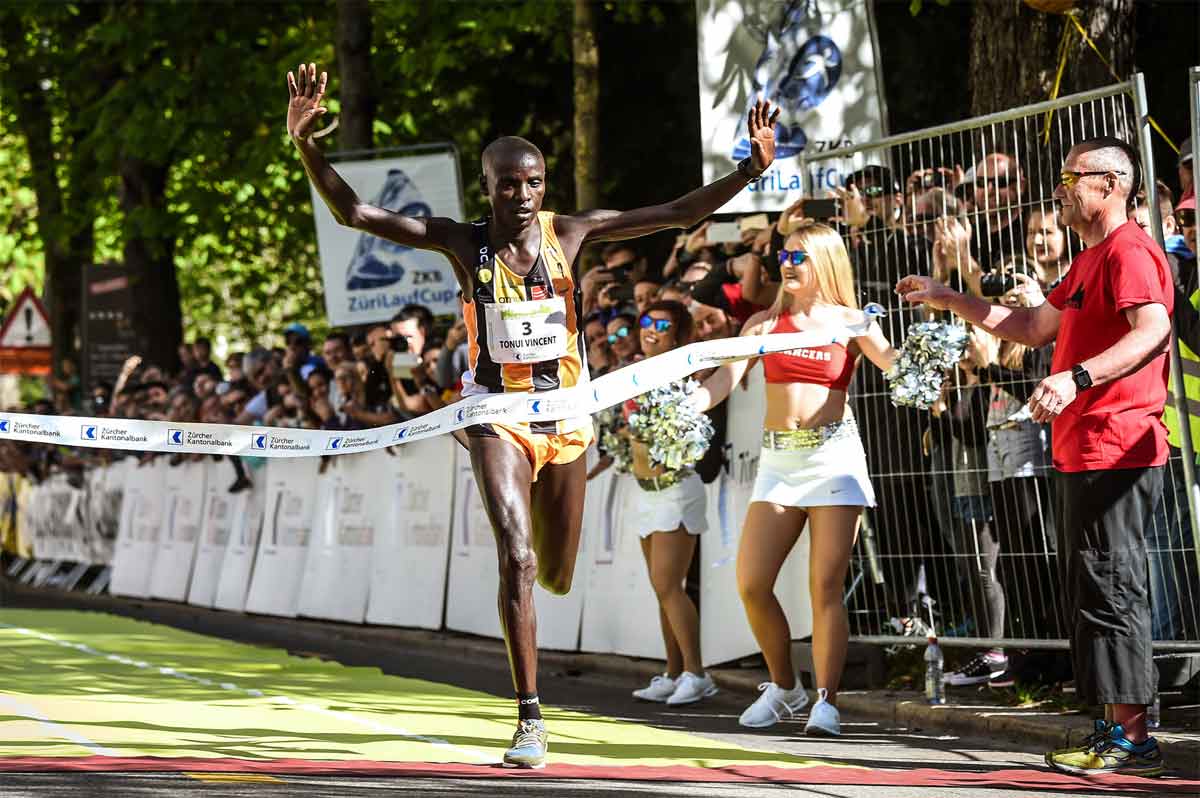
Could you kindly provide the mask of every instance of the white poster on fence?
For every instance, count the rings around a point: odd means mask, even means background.
[[[781,109],[776,128],[776,160],[772,167],[722,208],[724,212],[781,210],[804,193],[798,155],[876,140],[884,135],[886,110],[879,72],[871,0],[760,0],[751,4],[742,0],[697,0],[699,86],[704,179],[708,183],[730,173],[739,161],[750,154],[746,113],[759,96]],[[833,167],[819,171],[815,191],[820,195],[843,179]]]
[[[88,518],[90,562],[94,564],[111,565],[120,522],[127,473],[135,466],[135,459],[126,457],[117,460],[105,466],[94,469],[88,474],[89,494],[88,492],[89,508]]]
[[[266,465],[251,473],[252,487],[248,492],[244,513],[235,515],[225,553],[220,568],[213,604],[216,608],[239,612],[244,611],[256,554],[264,519],[267,488],[265,484],[267,472]]]
[[[638,535],[627,528],[626,519],[639,487],[633,478],[611,467],[589,482],[585,527],[596,530],[589,548],[588,584],[581,633],[581,649],[585,651],[662,659],[665,653],[660,627],[657,601],[646,568]]]
[[[153,563],[150,590],[151,597],[180,601],[186,597],[197,544],[204,518],[206,472],[207,462],[188,461],[168,466],[165,484],[164,520]]]
[[[368,623],[435,629],[441,628],[447,573],[447,558],[451,532],[455,450],[459,445],[446,438],[435,438],[389,449],[375,477],[377,501],[386,512],[385,522],[376,529],[369,598],[366,619]]]
[[[229,492],[229,484],[234,472],[228,460],[223,460],[205,462],[205,489],[204,512],[187,599],[188,603],[201,606],[213,606],[224,558],[234,524],[240,518],[245,516],[251,491],[243,490],[235,494]]]
[[[736,574],[737,549],[756,475],[761,444],[765,406],[765,390],[762,367],[755,367],[748,373],[746,389],[736,388],[729,397],[727,437],[728,472],[709,485],[708,529],[701,538],[699,555],[701,559],[701,653],[705,666],[731,661],[758,652],[759,648],[748,625],[737,587]],[[806,530],[783,565],[775,586],[776,594],[787,616],[793,640],[811,635],[811,608],[807,583],[809,538]]]
[[[70,475],[61,472],[52,475],[36,486],[32,499],[34,524],[32,532],[34,555],[37,559],[77,562],[87,562],[90,554],[87,529],[87,496],[82,484],[73,484]]]
[[[249,612],[293,617],[298,613],[301,581],[318,501],[317,497],[319,458],[271,459],[264,472],[267,488],[264,520],[245,610]]]
[[[111,594],[145,598],[149,593],[151,570],[162,525],[165,500],[165,482],[168,465],[165,457],[157,457],[147,464],[135,464],[127,470],[123,502],[110,586]]]
[[[454,514],[446,614],[446,628],[496,638],[502,637],[496,604],[499,581],[495,539],[473,476],[469,456],[457,447]],[[565,596],[554,596],[538,585],[533,588],[538,625],[538,643],[540,648],[556,650],[577,650],[580,622],[587,577],[587,550],[589,531],[585,526],[576,565],[572,590]]]
[[[424,305],[436,314],[458,313],[458,286],[449,262],[440,254],[402,246],[339,224],[314,188],[312,196],[328,318],[331,326],[351,326],[390,319],[402,306],[412,303]],[[427,218],[434,216],[463,220],[464,213],[456,153],[448,149],[374,160],[337,162],[335,168],[345,181],[367,202],[409,216]]]
[[[298,613],[303,616],[357,623],[364,622],[371,578],[371,561],[376,529],[386,523],[388,510],[386,498],[390,496],[385,478],[387,453],[382,451],[332,458],[328,470],[318,478],[318,494],[316,514],[305,566]]]

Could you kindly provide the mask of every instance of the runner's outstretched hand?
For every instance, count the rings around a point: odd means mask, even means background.
[[[288,72],[287,83],[290,97],[287,115],[287,127],[289,135],[293,140],[307,139],[314,131],[317,121],[329,110],[322,105],[327,83],[327,72],[317,73],[315,64],[300,65],[296,73]]]
[[[751,147],[752,170],[754,174],[761,174],[771,165],[775,156],[775,139],[774,126],[781,110],[777,107],[772,114],[769,101],[759,99],[748,112],[748,129]]]

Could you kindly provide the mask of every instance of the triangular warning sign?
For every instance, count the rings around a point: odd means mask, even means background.
[[[45,348],[51,346],[51,331],[46,311],[31,289],[26,288],[22,293],[0,327],[0,348]]]

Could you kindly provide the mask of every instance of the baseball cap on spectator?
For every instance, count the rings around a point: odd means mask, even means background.
[[[293,322],[286,327],[283,334],[286,341],[290,335],[294,335],[306,341],[311,341],[311,336],[310,332],[306,326],[297,322]]]
[[[1177,161],[1177,166],[1192,161],[1194,156],[1191,141],[1191,137],[1187,137],[1181,142],[1180,149]]]

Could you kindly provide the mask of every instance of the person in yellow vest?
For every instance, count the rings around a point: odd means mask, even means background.
[[[1195,558],[1185,551],[1198,543],[1186,544],[1192,539],[1187,488],[1183,471],[1181,426],[1175,403],[1179,388],[1172,374],[1168,387],[1168,395],[1163,417],[1168,430],[1168,441],[1170,448],[1168,481],[1156,515],[1154,528],[1147,541],[1150,570],[1153,640],[1184,640],[1185,632],[1200,633],[1200,609],[1195,604],[1194,597],[1200,594],[1200,580],[1197,576]],[[1183,382],[1182,396],[1188,416],[1193,448],[1200,445],[1200,297],[1200,289],[1186,298],[1179,285],[1195,284],[1197,261],[1194,253],[1191,258],[1180,258],[1175,303],[1174,328],[1179,339]],[[1195,199],[1190,198],[1181,202],[1175,212],[1177,225],[1190,251],[1196,253]],[[1182,594],[1180,585],[1191,585]]]
[[[449,260],[460,286],[469,345],[469,371],[463,375],[463,394],[549,391],[584,384],[588,381],[577,258],[585,244],[629,239],[668,229],[689,227],[716,211],[763,174],[774,160],[776,118],[766,101],[756,101],[747,118],[751,153],[729,175],[669,202],[629,211],[591,210],[569,215],[542,211],[547,176],[543,154],[527,140],[510,135],[493,141],[483,151],[480,187],[490,205],[490,216],[473,224],[397,213],[362,201],[330,164],[312,135],[322,114],[327,75],[311,63],[286,76],[290,95],[286,126],[308,176],[339,223],[405,246],[439,252]],[[590,416],[560,421],[476,424],[465,431],[476,480],[497,542],[500,577],[498,602],[518,704],[518,728],[503,763],[512,767],[540,768],[545,765],[547,740],[536,687],[536,622],[532,590],[535,579],[552,593],[565,594],[570,588],[580,539],[586,471],[583,455],[594,437]]]

